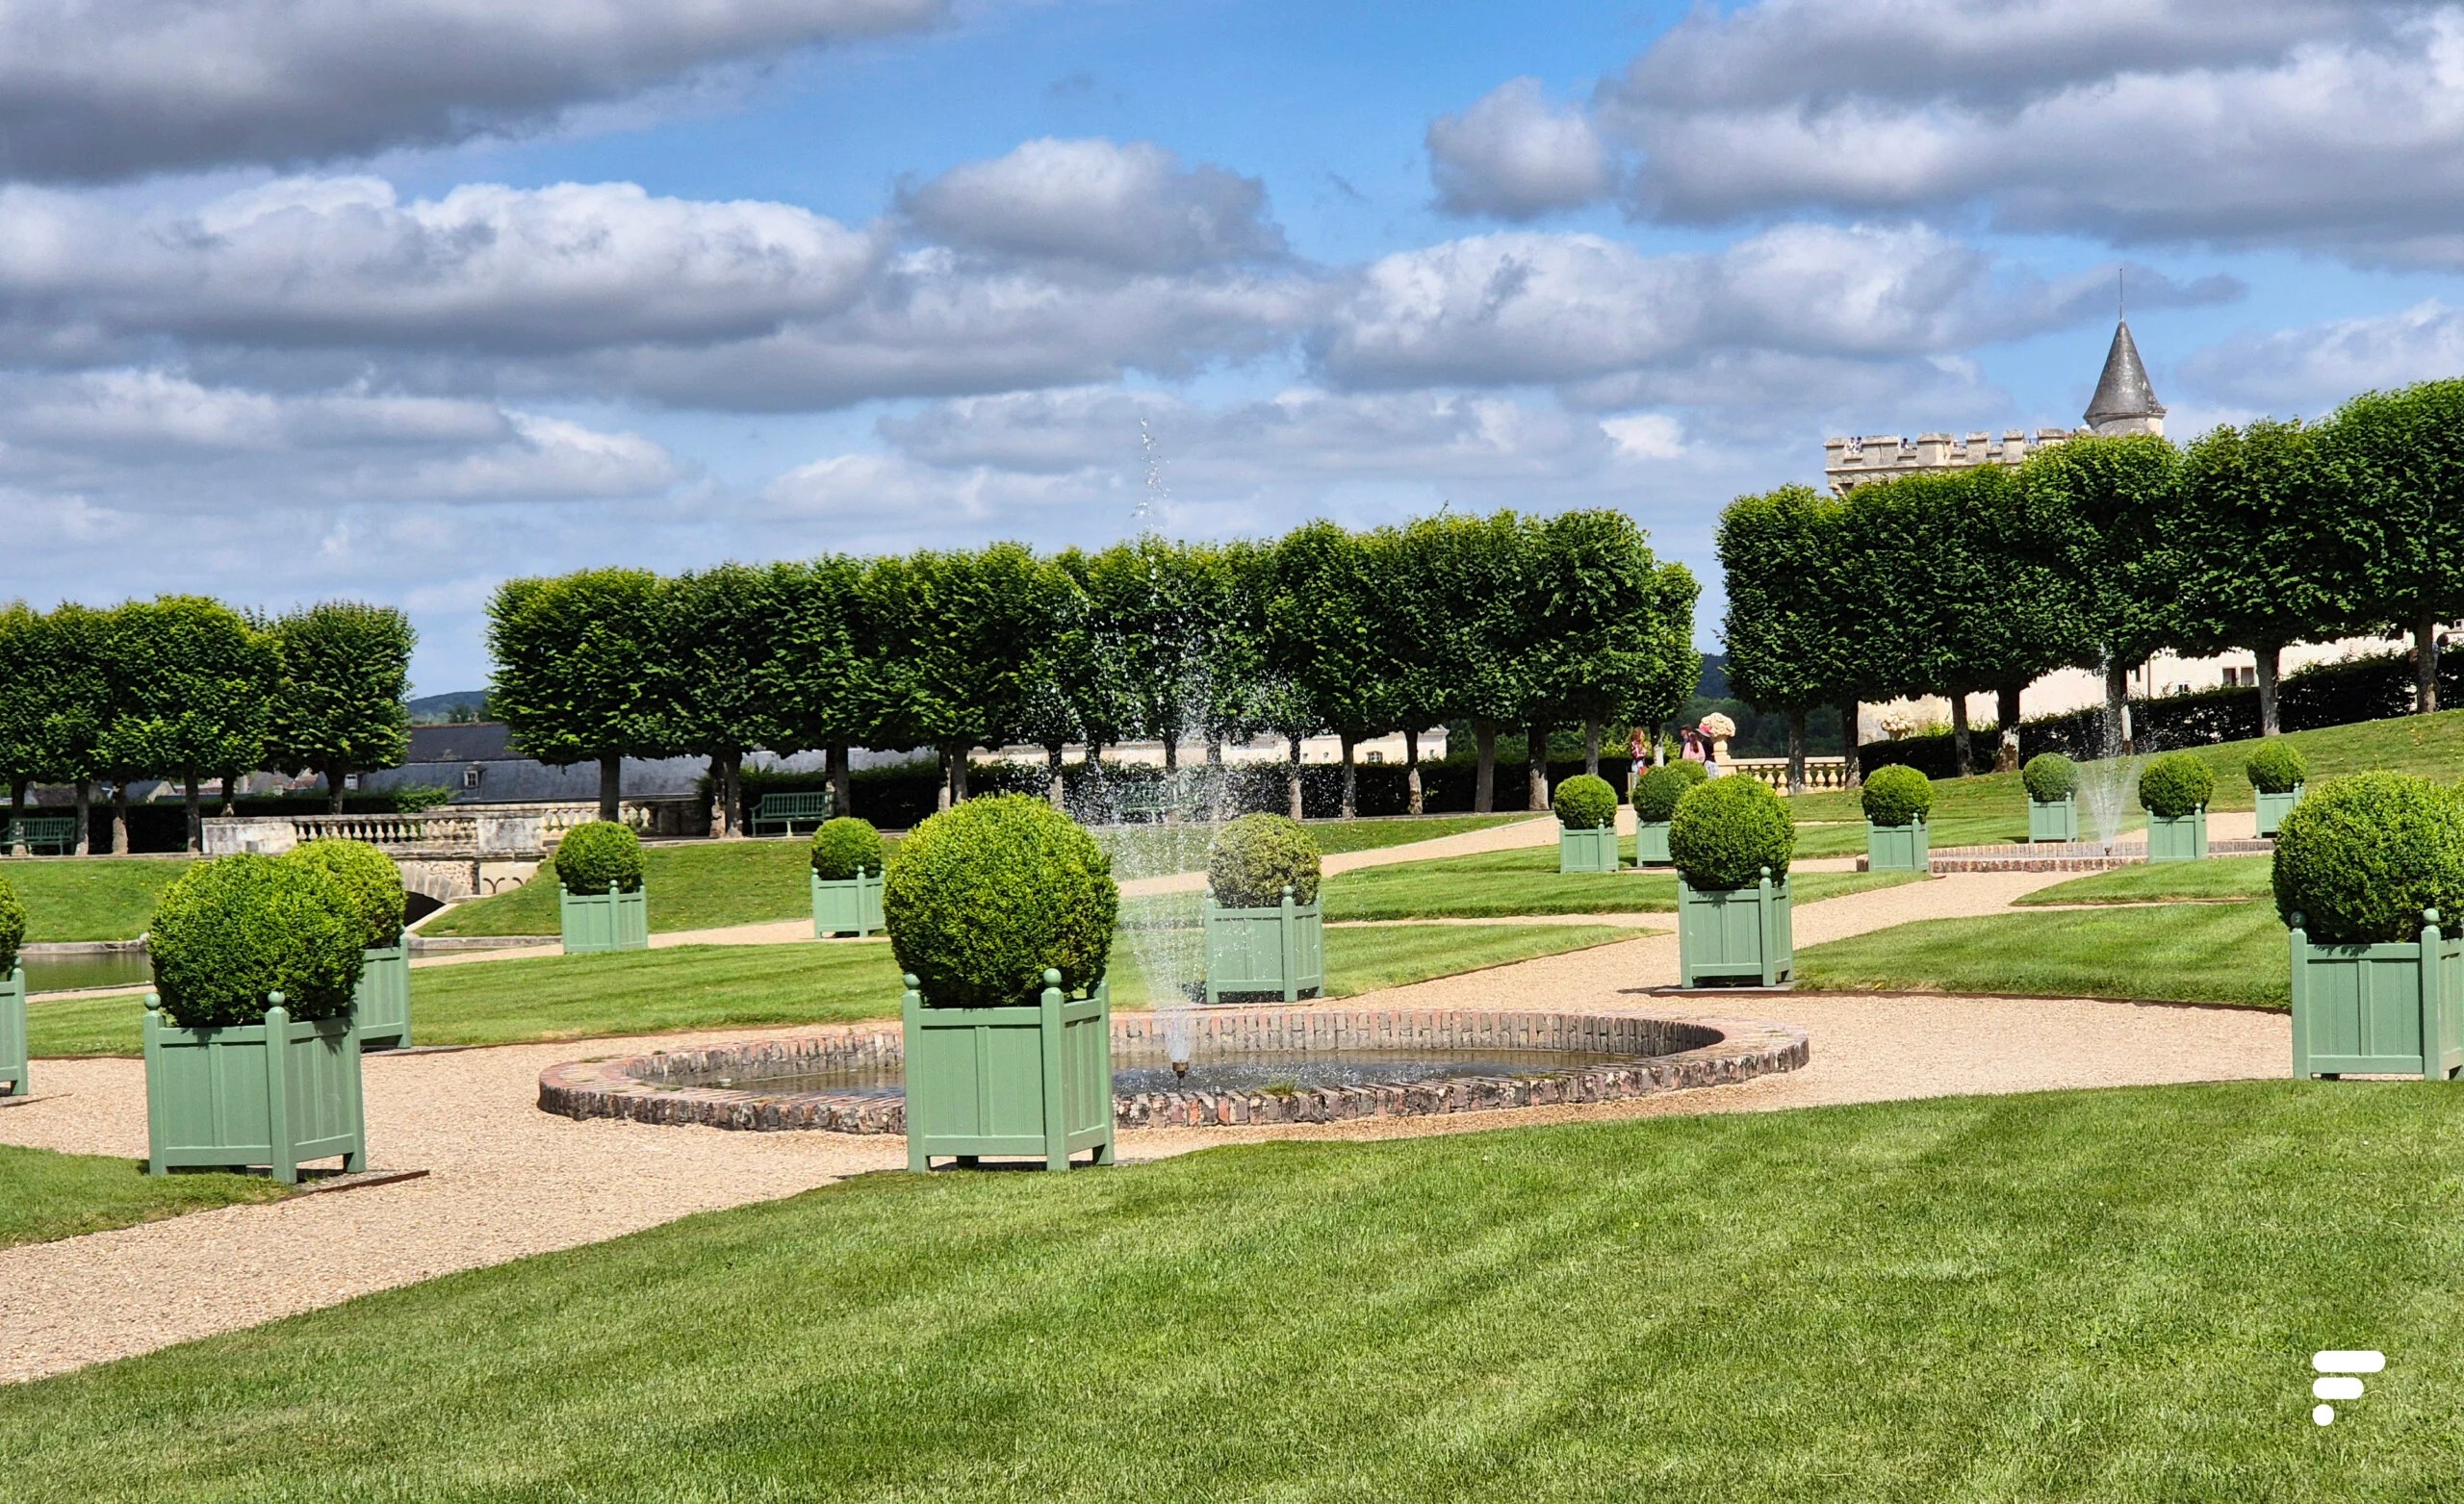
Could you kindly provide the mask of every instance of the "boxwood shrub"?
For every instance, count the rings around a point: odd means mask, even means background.
[[[1677,803],[1688,790],[1706,781],[1708,773],[1700,762],[1678,760],[1651,770],[1635,785],[1632,800],[1638,821],[1656,824],[1669,823]]]
[[[1867,820],[1878,827],[1905,827],[1927,818],[1933,803],[1931,781],[1922,772],[1904,764],[1882,768],[1865,781],[1861,799]]]
[[[1612,785],[1599,776],[1584,774],[1562,780],[1553,797],[1553,807],[1561,825],[1571,829],[1597,829],[1612,824],[1620,802]]]
[[[1208,879],[1218,904],[1229,908],[1279,906],[1284,887],[1291,886],[1296,905],[1316,903],[1321,888],[1322,861],[1320,849],[1305,828],[1286,816],[1256,812],[1231,821],[1219,832],[1209,849]]]
[[[841,881],[855,879],[860,873],[879,876],[884,870],[886,846],[877,828],[869,822],[857,817],[838,817],[818,827],[811,841],[810,859],[813,875],[825,881]]]
[[[387,949],[399,943],[405,924],[406,900],[399,871],[396,863],[371,843],[343,839],[321,839],[300,844],[280,859],[315,867],[333,879],[345,897],[359,927],[362,949]]]
[[[600,895],[614,891],[634,892],[643,886],[644,865],[639,838],[631,828],[618,822],[593,821],[572,827],[559,841],[553,861],[558,879],[566,891],[577,895]]]
[[[2076,789],[2077,772],[2075,763],[2066,755],[2057,752],[2043,752],[2030,759],[2022,770],[2022,782],[2030,798],[2040,803],[2057,803],[2071,796]]]
[[[2255,789],[2272,794],[2286,794],[2306,779],[2307,770],[2306,761],[2297,748],[2281,738],[2270,738],[2261,742],[2248,758],[2246,769],[2249,780]]]
[[[2142,773],[2138,788],[2139,803],[2150,815],[2163,818],[2185,817],[2209,802],[2214,788],[2214,775],[2203,760],[2191,752],[2177,752],[2156,756]]]
[[[149,925],[148,943],[156,987],[167,1019],[180,1027],[200,1028],[263,1023],[270,993],[280,992],[293,1019],[331,1018],[348,1010],[363,968],[363,923],[348,894],[318,864],[239,854],[194,864],[166,891]]]
[[[1705,782],[1687,792],[1677,803],[1670,822],[1669,844],[1672,861],[1689,887],[1705,891],[1753,887],[1766,867],[1775,881],[1786,876],[1794,845],[1793,822],[1784,803],[1773,790],[1751,777],[1732,776]]]
[[[2273,856],[2272,888],[2279,912],[2289,925],[2298,913],[2311,939],[2320,943],[2354,944],[2410,940],[2418,935],[2424,908],[2437,908],[2443,927],[2464,922],[2464,805],[2457,793],[2418,776],[2381,772],[2325,779],[2283,817]]]
[[[0,877],[0,981],[4,981],[14,966],[24,939],[27,918],[23,905],[5,877]]]
[[[1109,858],[1089,833],[1040,797],[1004,795],[970,800],[921,822],[902,842],[887,863],[883,899],[885,922],[901,970],[915,977],[929,1007],[978,1007],[1029,1004],[1040,995],[1043,971],[1057,969],[1068,993],[1085,993],[1104,977],[1119,901]]]

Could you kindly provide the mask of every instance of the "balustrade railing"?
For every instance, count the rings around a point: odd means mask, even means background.
[[[1845,757],[1810,757],[1805,760],[1805,786],[1810,792],[1842,789],[1848,786],[1847,761]],[[1788,758],[1731,758],[1725,765],[1731,773],[1750,776],[1784,794],[1787,790]]]
[[[206,820],[206,851],[212,854],[249,851],[274,854],[309,840],[340,838],[368,842],[398,856],[471,858],[536,858],[552,850],[570,828],[598,818],[598,805],[586,803],[521,804],[448,805],[426,810],[398,813],[219,817]],[[646,803],[628,803],[620,807],[626,824],[646,830],[654,824],[654,808]]]

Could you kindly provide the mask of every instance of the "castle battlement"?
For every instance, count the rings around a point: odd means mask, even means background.
[[[1986,431],[1971,432],[1963,439],[1944,433],[1925,433],[1912,439],[1897,435],[1831,438],[1825,441],[1825,479],[1835,494],[1843,494],[1861,484],[1925,472],[1964,469],[1988,465],[2019,466],[2028,455],[2071,437],[2074,430],[2047,427],[2031,434],[2019,429],[2005,430],[1997,441]]]

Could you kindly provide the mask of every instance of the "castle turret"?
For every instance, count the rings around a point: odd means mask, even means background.
[[[2092,433],[2099,435],[2146,434],[2162,436],[2166,409],[2156,398],[2126,320],[2119,320],[2092,399],[2084,416]]]

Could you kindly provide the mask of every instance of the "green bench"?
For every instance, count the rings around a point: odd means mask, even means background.
[[[1194,819],[1201,805],[1200,780],[1185,769],[1170,779],[1145,779],[1120,784],[1116,801],[1117,818],[1121,823],[1161,822],[1169,814]]]
[[[816,828],[834,817],[834,797],[826,791],[807,793],[775,793],[762,796],[751,823],[751,834],[761,835],[765,825],[781,826],[788,836],[796,835],[796,827],[800,822]]]
[[[15,852],[21,845],[35,854],[67,854],[75,849],[77,821],[74,816],[31,816],[15,823],[0,816],[0,855]]]

